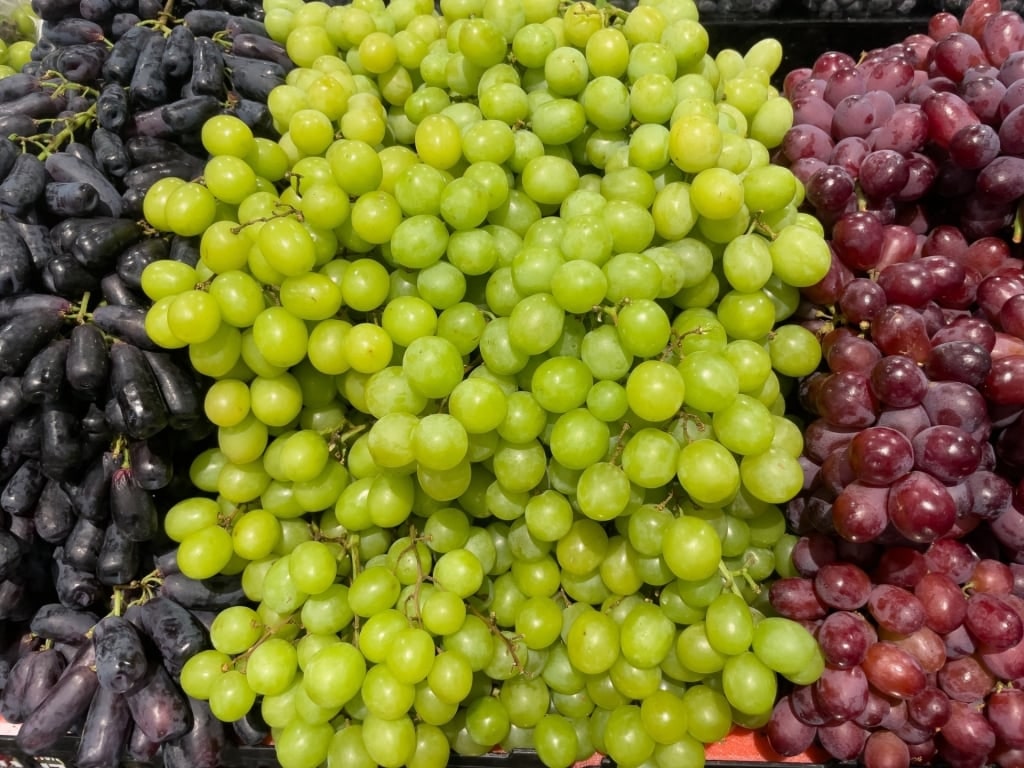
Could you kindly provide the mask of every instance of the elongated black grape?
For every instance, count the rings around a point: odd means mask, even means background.
[[[187,698],[161,664],[151,664],[149,675],[141,687],[126,696],[136,726],[142,730],[150,741],[161,744],[180,737],[188,732],[192,724],[192,713]]]
[[[21,152],[20,147],[13,141],[5,135],[0,138],[0,176],[4,176],[9,173],[15,161]],[[0,78],[0,87],[5,81],[9,78]]]
[[[110,503],[112,521],[122,530],[129,539],[140,542],[152,539],[159,531],[158,513],[153,497],[149,492],[139,487],[135,481],[133,471],[129,468],[123,468],[115,471],[111,482]]]
[[[152,184],[161,179],[171,177],[189,180],[198,176],[202,170],[202,162],[195,158],[174,157],[169,159],[159,160],[135,166],[126,174],[123,180],[126,186],[144,189],[148,189]]]
[[[0,715],[6,720],[13,723],[22,723],[26,716],[25,690],[32,678],[32,668],[37,651],[27,650],[20,655],[11,666],[4,689],[0,693]]]
[[[0,581],[0,620],[9,621],[21,621],[30,616],[33,609],[26,604],[29,599],[29,593],[24,583],[12,580]]]
[[[268,37],[264,22],[257,19],[236,14],[232,14],[227,21],[225,25],[224,30],[229,37],[233,38],[239,34],[250,34]]]
[[[183,19],[184,25],[191,29],[195,36],[211,36],[220,31],[224,30],[231,16],[227,11],[216,9],[195,9],[187,12]]]
[[[12,376],[5,376],[0,379],[0,423],[8,423],[17,417],[29,404],[22,393],[20,377]]]
[[[63,147],[62,152],[75,158],[91,168],[98,170],[102,170],[100,165],[92,149],[91,145],[80,141],[71,141]],[[92,217],[82,217],[86,219]]]
[[[177,563],[176,552],[175,548],[154,557],[154,568],[162,576],[166,576],[175,573],[181,573]]]
[[[55,215],[64,216],[76,216],[85,215],[95,210],[99,200],[98,194],[93,186],[82,182],[52,182],[47,184],[44,190],[44,201],[49,211]]]
[[[83,18],[93,21],[103,21],[107,20],[113,15],[115,6],[112,0],[80,0],[79,7],[79,12]]]
[[[232,728],[236,741],[243,746],[256,746],[264,743],[270,734],[270,729],[266,724],[257,708],[253,708],[244,716],[240,719],[232,722]]]
[[[5,485],[0,495],[0,507],[10,515],[29,516],[37,503],[42,490],[46,483],[46,478],[41,469],[39,462],[31,459],[23,463]]]
[[[161,69],[161,58],[166,45],[166,40],[160,33],[147,38],[140,51],[129,85],[129,101],[138,108],[152,108],[166,103],[169,94],[168,87]]]
[[[71,44],[65,47],[60,47],[44,60],[44,66],[63,75],[69,82],[85,85],[94,85],[100,80],[106,55],[102,43],[91,43]],[[69,102],[68,108],[75,112],[83,111],[89,107],[78,104],[73,105]]]
[[[56,45],[61,47],[94,42],[100,42],[104,40],[104,30],[99,24],[76,16],[70,16],[59,20],[43,20],[40,32],[40,36],[48,39]]]
[[[70,609],[58,603],[48,603],[39,607],[30,624],[31,632],[46,639],[73,644],[80,644],[84,639],[85,634],[95,625],[99,618],[96,614],[86,611]]]
[[[63,546],[64,560],[80,571],[94,571],[97,564],[105,533],[105,524],[79,517]]]
[[[64,485],[79,517],[90,521],[102,527],[109,518],[109,489],[112,476],[119,463],[117,458],[111,452],[105,452],[102,456],[92,460],[77,483]]]
[[[99,306],[94,309],[91,315],[92,322],[106,333],[141,349],[154,350],[159,349],[148,335],[145,328],[145,320],[146,310],[140,306],[130,306],[122,304],[109,304]]]
[[[98,580],[108,586],[114,586],[128,584],[137,577],[141,562],[140,545],[126,536],[118,525],[111,523],[106,529],[95,572]]]
[[[126,307],[143,307],[145,301],[134,291],[115,273],[110,273],[102,278],[100,282],[101,292],[104,301],[109,304]]]
[[[203,417],[203,395],[195,376],[184,366],[180,364],[172,354],[165,352],[156,352],[146,350],[144,355],[154,376],[165,405],[168,416],[168,422],[173,428],[184,429],[198,422]]]
[[[245,594],[241,587],[241,579],[234,577],[219,577],[201,581],[190,578],[180,573],[170,573],[165,576],[162,586],[162,593],[191,610],[222,610],[245,600]]]
[[[125,140],[125,148],[133,167],[168,160],[181,160],[195,164],[200,167],[203,161],[186,150],[175,142],[150,136],[134,136]]]
[[[190,71],[193,54],[195,36],[191,28],[185,25],[176,25],[167,37],[160,64],[162,74],[166,78],[180,79],[186,77]]]
[[[28,653],[19,658],[12,668],[8,682],[9,688],[5,688],[0,704],[0,713],[10,722],[22,723],[40,703],[61,676],[66,666],[64,657],[54,649],[46,649]]]
[[[60,252],[70,252],[72,246],[82,230],[92,222],[92,218],[82,217],[68,217],[61,220],[50,229],[50,237],[59,251]]]
[[[78,739],[78,744],[74,764],[80,768],[108,768],[119,765],[132,726],[131,713],[126,700],[122,695],[101,687],[94,696]]]
[[[79,229],[79,234],[71,249],[72,254],[85,268],[97,273],[113,271],[119,254],[123,249],[136,242],[143,236],[143,229],[137,221],[121,218],[109,218],[103,217]],[[117,203],[120,207],[120,196]]]
[[[103,68],[103,77],[110,83],[115,83],[124,86],[128,86],[132,79],[142,49],[146,42],[159,34],[154,30],[140,26],[132,25],[122,34],[118,38],[109,52]]]
[[[72,303],[66,298],[50,294],[36,293],[23,293],[18,295],[0,298],[0,322],[4,322],[14,316],[22,313],[42,310],[66,314],[72,309]]]
[[[138,690],[145,684],[148,677],[150,664],[147,658],[143,640],[135,626],[124,617],[117,615],[108,615],[100,620],[93,629],[93,642],[95,649],[97,675],[101,686],[117,693],[127,693]]]
[[[123,177],[130,168],[130,161],[122,139],[117,132],[98,126],[92,131],[91,146],[101,169],[107,174],[116,178]]]
[[[25,115],[34,119],[38,120],[56,117],[67,105],[67,95],[47,91],[32,92],[7,102],[0,104],[0,115]]]
[[[66,362],[68,355],[69,342],[65,337],[53,340],[39,351],[29,362],[21,377],[21,385],[25,399],[33,403],[40,403],[60,397],[64,386]]]
[[[285,73],[282,67],[272,62],[227,54],[223,54],[225,65],[230,70],[229,78],[233,89],[244,98],[265,102],[273,89],[285,82]]]
[[[87,293],[98,291],[100,285],[98,277],[84,267],[69,253],[60,253],[46,263],[42,276],[44,287],[56,294],[68,297],[79,297]]]
[[[163,748],[163,767],[168,768],[218,768],[222,763],[224,751],[227,743],[227,732],[224,724],[213,715],[208,702],[189,698],[192,717],[192,726],[186,734],[165,744]]]
[[[36,531],[40,538],[51,544],[59,544],[65,541],[73,528],[76,519],[70,499],[57,480],[49,479],[42,492],[33,514],[33,518]]]
[[[142,351],[131,344],[116,343],[110,348],[111,366],[110,382],[123,418],[128,436],[135,439],[147,439],[168,425],[168,414],[157,380]]]
[[[92,323],[83,323],[73,327],[70,336],[65,368],[65,377],[72,390],[91,400],[99,399],[104,390],[108,380],[110,364],[106,342],[100,329]]]
[[[83,453],[78,416],[70,401],[70,395],[66,397],[47,401],[42,405],[40,421],[40,464],[46,477],[61,480],[77,475],[84,458]]]
[[[153,262],[167,259],[169,250],[168,241],[162,238],[146,238],[122,250],[117,259],[115,268],[118,276],[133,290],[141,290],[141,282],[142,274],[146,267]]]
[[[153,641],[171,675],[176,678],[185,662],[195,654],[210,647],[208,634],[204,626],[189,610],[170,598],[160,595],[140,605],[139,620],[144,631]]]
[[[16,746],[29,754],[37,754],[51,747],[86,713],[99,686],[95,668],[95,654],[92,642],[85,642],[42,701],[25,719],[16,737]]]
[[[6,579],[16,572],[20,566],[24,550],[22,543],[18,538],[8,531],[0,530],[0,579]]]
[[[121,216],[121,203],[120,194],[114,186],[103,174],[100,170],[65,152],[56,152],[47,157],[44,162],[45,170],[56,181],[87,183],[95,188],[100,199],[96,210],[104,215],[116,218]]]
[[[31,252],[16,229],[4,216],[0,221],[0,254],[4,255],[0,263],[0,296],[10,296],[28,291],[34,275],[34,264]]]
[[[188,133],[200,130],[206,121],[221,111],[221,102],[213,95],[198,94],[193,96],[178,99],[162,106],[161,113],[163,119],[172,130],[179,133]]]
[[[89,402],[80,417],[80,433],[83,449],[83,458],[87,464],[102,456],[112,443],[116,436],[103,411],[96,402]],[[87,470],[83,466],[83,473]]]
[[[23,152],[15,161],[12,167],[0,185],[0,207],[14,213],[21,212],[40,198],[47,182],[47,175],[43,162],[33,155]]]
[[[123,86],[117,82],[112,82],[104,85],[96,101],[97,125],[107,131],[118,133],[126,125],[129,112],[127,92]]]
[[[41,412],[38,407],[29,407],[22,411],[10,424],[7,431],[7,446],[20,457],[38,459],[41,451],[41,438],[40,434]]]
[[[41,79],[27,73],[18,72],[0,79],[0,103],[6,103],[29,93],[42,90]]]
[[[128,453],[135,480],[139,487],[148,491],[156,491],[166,487],[172,480],[174,473],[173,461],[170,455],[170,448],[166,441],[154,440],[131,442],[128,448]]]
[[[142,763],[152,763],[155,758],[161,749],[161,745],[149,739],[144,732],[137,725],[133,724],[126,747],[124,757],[127,760]]]
[[[29,249],[36,272],[42,271],[50,260],[59,254],[53,241],[50,237],[50,229],[45,225],[27,222],[12,218],[10,222]]]
[[[23,313],[10,318],[0,326],[0,373],[11,374],[20,374],[35,354],[57,334],[64,322],[64,313],[47,310],[37,310]]]
[[[232,107],[231,113],[247,125],[257,134],[263,134],[271,130],[273,126],[273,119],[269,109],[265,103],[251,99],[241,98]]]
[[[0,134],[5,137],[14,136],[28,136],[33,135],[39,132],[39,128],[34,118],[27,114],[9,113],[7,114],[0,114]]]
[[[192,69],[189,84],[190,91],[196,95],[206,95],[219,96],[223,94],[224,88],[224,62],[219,45],[207,36],[197,36],[194,43]]]
[[[242,32],[233,36],[231,50],[234,55],[250,58],[271,61],[279,65],[287,72],[294,68],[294,64],[288,55],[284,46],[277,42],[263,35]]]
[[[115,14],[110,24],[112,38],[118,39],[132,28],[138,26],[142,19],[136,12],[138,6],[134,3],[127,5],[119,0],[115,0],[115,6],[121,10]]]
[[[57,567],[54,583],[58,600],[64,605],[72,608],[89,609],[99,606],[107,600],[108,593],[105,587],[99,582],[94,573],[87,572],[75,568],[63,560],[61,556],[56,556],[55,560]]]
[[[32,0],[31,6],[40,19],[51,21],[58,21],[61,19],[76,15],[79,4],[79,0]]]

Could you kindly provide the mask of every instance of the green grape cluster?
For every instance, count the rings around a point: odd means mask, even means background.
[[[0,5],[0,78],[20,71],[23,64],[27,63],[38,36],[39,19],[28,0],[22,0]]]
[[[799,624],[772,616],[760,584],[791,569],[782,505],[802,488],[802,433],[785,412],[787,388],[819,366],[820,346],[810,331],[786,321],[797,307],[800,289],[824,278],[831,259],[818,222],[798,212],[803,186],[768,158],[792,121],[791,108],[769,83],[782,54],[776,40],[711,56],[693,0],[644,0],[633,12],[546,0],[423,0],[358,0],[349,5],[267,0],[265,26],[298,65],[267,100],[280,138],[257,137],[235,116],[216,116],[202,128],[209,159],[200,180],[162,179],[145,196],[144,216],[158,229],[200,238],[198,265],[156,261],[143,274],[149,335],[166,348],[186,348],[195,370],[213,380],[203,403],[218,443],[195,459],[190,478],[200,493],[169,510],[165,521],[183,573],[194,578],[237,573],[252,604],[222,612],[211,630],[213,648],[192,658],[181,675],[184,689],[229,722],[257,706],[272,730],[283,768],[445,766],[449,755],[531,746],[551,768],[567,766],[600,750],[625,767],[701,765],[704,745],[724,737],[734,722],[756,728],[771,715],[778,676],[803,684],[820,675],[822,660],[813,637]]]

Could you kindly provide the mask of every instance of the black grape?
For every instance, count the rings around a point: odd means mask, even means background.
[[[132,724],[131,713],[126,700],[122,695],[101,687],[94,696],[79,737],[75,761],[75,765],[81,768],[108,768],[119,764]]]
[[[149,674],[142,686],[127,695],[128,702],[134,722],[150,741],[161,744],[185,735],[192,726],[192,713],[187,698],[174,682],[162,664],[151,664]]]
[[[108,380],[110,364],[106,342],[100,329],[95,324],[85,323],[74,326],[70,334],[65,373],[68,384],[74,391],[91,400],[95,400],[102,395]]]
[[[64,542],[75,525],[76,519],[71,501],[67,494],[57,480],[49,479],[41,494],[33,514],[36,531],[43,540],[53,544]]]
[[[28,402],[38,403],[59,398],[64,388],[65,370],[69,346],[69,341],[65,338],[59,338],[52,341],[42,349],[30,360],[21,377],[21,384],[23,395]]]
[[[104,332],[138,349],[153,350],[159,349],[147,335],[145,327],[146,309],[140,306],[132,306],[121,304],[107,304],[96,307],[91,314],[91,321]],[[120,345],[116,344],[111,349],[111,355],[113,359],[113,349]]]
[[[95,654],[92,642],[85,642],[43,700],[25,719],[16,737],[17,747],[30,754],[37,754],[51,747],[81,717],[85,715],[99,686],[95,666]]]
[[[32,633],[47,639],[69,643],[81,643],[84,636],[99,620],[97,616],[91,612],[71,609],[58,603],[49,603],[40,606],[33,617],[29,626]]]
[[[9,514],[20,516],[28,516],[36,506],[43,488],[46,483],[46,478],[41,469],[40,463],[32,459],[23,463],[5,485],[0,495],[0,507]]]
[[[146,684],[150,665],[147,658],[142,638],[133,624],[122,616],[110,615],[101,619],[93,629],[93,643],[95,647],[96,671],[100,685],[109,690],[122,694],[137,691]]]
[[[191,710],[192,726],[186,734],[165,744],[162,755],[164,768],[217,768],[222,764],[223,754],[227,741],[226,726],[212,714],[208,702],[189,698],[188,702]]]
[[[189,610],[170,598],[158,595],[140,606],[139,613],[139,621],[144,631],[153,641],[171,675],[177,677],[186,661],[195,654],[210,647],[208,636],[204,626]]]
[[[64,559],[67,563],[81,571],[95,571],[98,561],[104,538],[106,526],[95,522],[83,517],[79,517],[63,546]]]
[[[8,219],[0,217],[0,253],[4,254],[0,265],[0,296],[6,297],[25,292],[30,288],[34,272],[34,265],[33,258],[28,246]]]
[[[123,468],[115,471],[111,482],[110,497],[111,516],[113,521],[129,539],[139,542],[151,540],[159,531],[159,522],[156,506],[151,494],[135,483],[133,471],[129,468]]]
[[[96,576],[101,583],[110,586],[128,584],[137,577],[141,565],[140,545],[128,537],[117,524],[112,523],[107,526],[96,566]]]
[[[17,213],[23,211],[40,197],[47,182],[46,170],[42,161],[32,154],[24,153],[17,157],[13,165],[0,185],[0,207],[10,212]],[[28,115],[27,111],[18,110],[17,113]],[[48,99],[47,94],[33,94],[43,96]]]

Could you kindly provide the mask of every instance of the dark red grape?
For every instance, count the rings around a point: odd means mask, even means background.
[[[961,658],[949,660],[943,668],[939,670],[937,678],[939,687],[949,696],[951,700],[968,703],[978,702],[983,700],[993,688],[995,680],[991,673],[972,655]]]
[[[969,341],[948,341],[934,345],[923,369],[928,378],[937,381],[959,381],[977,387],[983,383],[991,368],[992,362],[990,352],[979,344]]]
[[[872,588],[867,602],[868,611],[880,628],[899,635],[908,635],[923,627],[926,619],[924,608],[920,601],[908,590],[888,584],[880,584]]]
[[[811,579],[799,577],[790,577],[776,580],[770,587],[769,596],[771,604],[781,615],[794,620],[811,620],[824,618],[828,612],[827,606],[818,598]]]
[[[878,413],[878,402],[870,387],[868,379],[863,373],[852,371],[842,371],[832,374],[823,382],[817,396],[817,410],[828,423],[835,426],[850,428],[867,427],[874,423]]]
[[[790,703],[790,696],[782,696],[776,703],[769,721],[764,728],[765,735],[773,750],[780,755],[786,757],[798,755],[806,751],[814,742],[817,731],[815,727],[802,722],[794,713]]]
[[[861,759],[865,768],[908,768],[910,764],[910,752],[906,743],[896,735],[888,731],[874,731],[868,736]]]
[[[818,741],[822,748],[837,760],[844,761],[851,760],[861,755],[869,732],[852,721],[846,721],[833,725],[825,725],[818,728]]]
[[[923,575],[914,588],[914,592],[925,609],[925,625],[939,634],[947,634],[961,625],[966,615],[966,598],[959,586],[948,574],[941,572],[933,572]]]
[[[832,503],[830,512],[832,523],[837,534],[848,541],[859,542],[867,542],[876,539],[884,533],[889,523],[888,502],[889,488],[868,485],[858,482],[852,482],[843,489]]]
[[[890,304],[872,321],[871,330],[874,341],[886,355],[904,355],[916,363],[923,363],[927,358],[930,346],[926,323],[920,312],[909,306],[901,304]]]
[[[892,526],[909,540],[918,543],[932,542],[944,535],[951,529],[956,519],[956,505],[940,481],[931,475],[916,470],[909,473],[892,485],[887,501],[887,509]]]
[[[829,607],[843,611],[852,611],[864,606],[867,602],[872,590],[870,577],[859,566],[844,562],[835,562],[823,565],[814,576],[814,589],[820,600]]]
[[[924,400],[929,386],[927,377],[918,365],[911,358],[901,354],[889,354],[877,362],[870,370],[869,379],[871,391],[880,402],[893,408],[905,408],[919,404]]]
[[[869,688],[866,676],[859,665],[842,668],[826,667],[821,676],[813,685],[813,692],[819,709],[828,717],[834,721],[850,720],[858,716],[867,705]]]
[[[1024,355],[1010,355],[993,359],[990,370],[984,381],[983,390],[986,397],[993,403],[997,405],[1024,405]]]
[[[989,696],[986,702],[985,714],[995,733],[1000,742],[1013,749],[1024,749],[1024,691],[1014,688],[1002,688]]]
[[[861,666],[864,670],[871,685],[885,695],[900,699],[907,699],[915,695],[926,687],[927,681],[926,676],[919,663],[911,654],[893,643],[880,641],[869,649]]]
[[[975,592],[968,598],[965,625],[969,632],[974,636],[985,651],[1005,651],[1021,642],[1024,637],[1024,626],[1019,615],[1000,595],[986,592]]]
[[[827,664],[836,668],[844,668],[859,665],[864,658],[868,649],[878,638],[876,630],[858,612],[836,611],[827,616],[818,629],[817,638]]]

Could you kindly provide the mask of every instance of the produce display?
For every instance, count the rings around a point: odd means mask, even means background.
[[[443,766],[456,756],[520,749],[553,768],[605,754],[620,766],[702,765],[705,748],[739,726],[760,730],[780,756],[816,749],[871,767],[1021,765],[1024,745],[1024,572],[1020,571],[1024,415],[1024,271],[1016,249],[1021,234],[1024,19],[991,0],[933,16],[927,30],[860,56],[825,51],[808,67],[783,73],[781,44],[768,38],[741,52],[710,38],[694,0],[647,0],[631,8],[552,0],[357,0],[351,3],[225,0],[222,5],[113,0],[35,0],[39,40],[7,49],[9,72],[0,85],[0,413],[0,559],[1,715],[19,726],[16,748],[41,755],[71,732],[84,768],[134,761],[217,768],[230,745],[270,743],[281,768]]]

